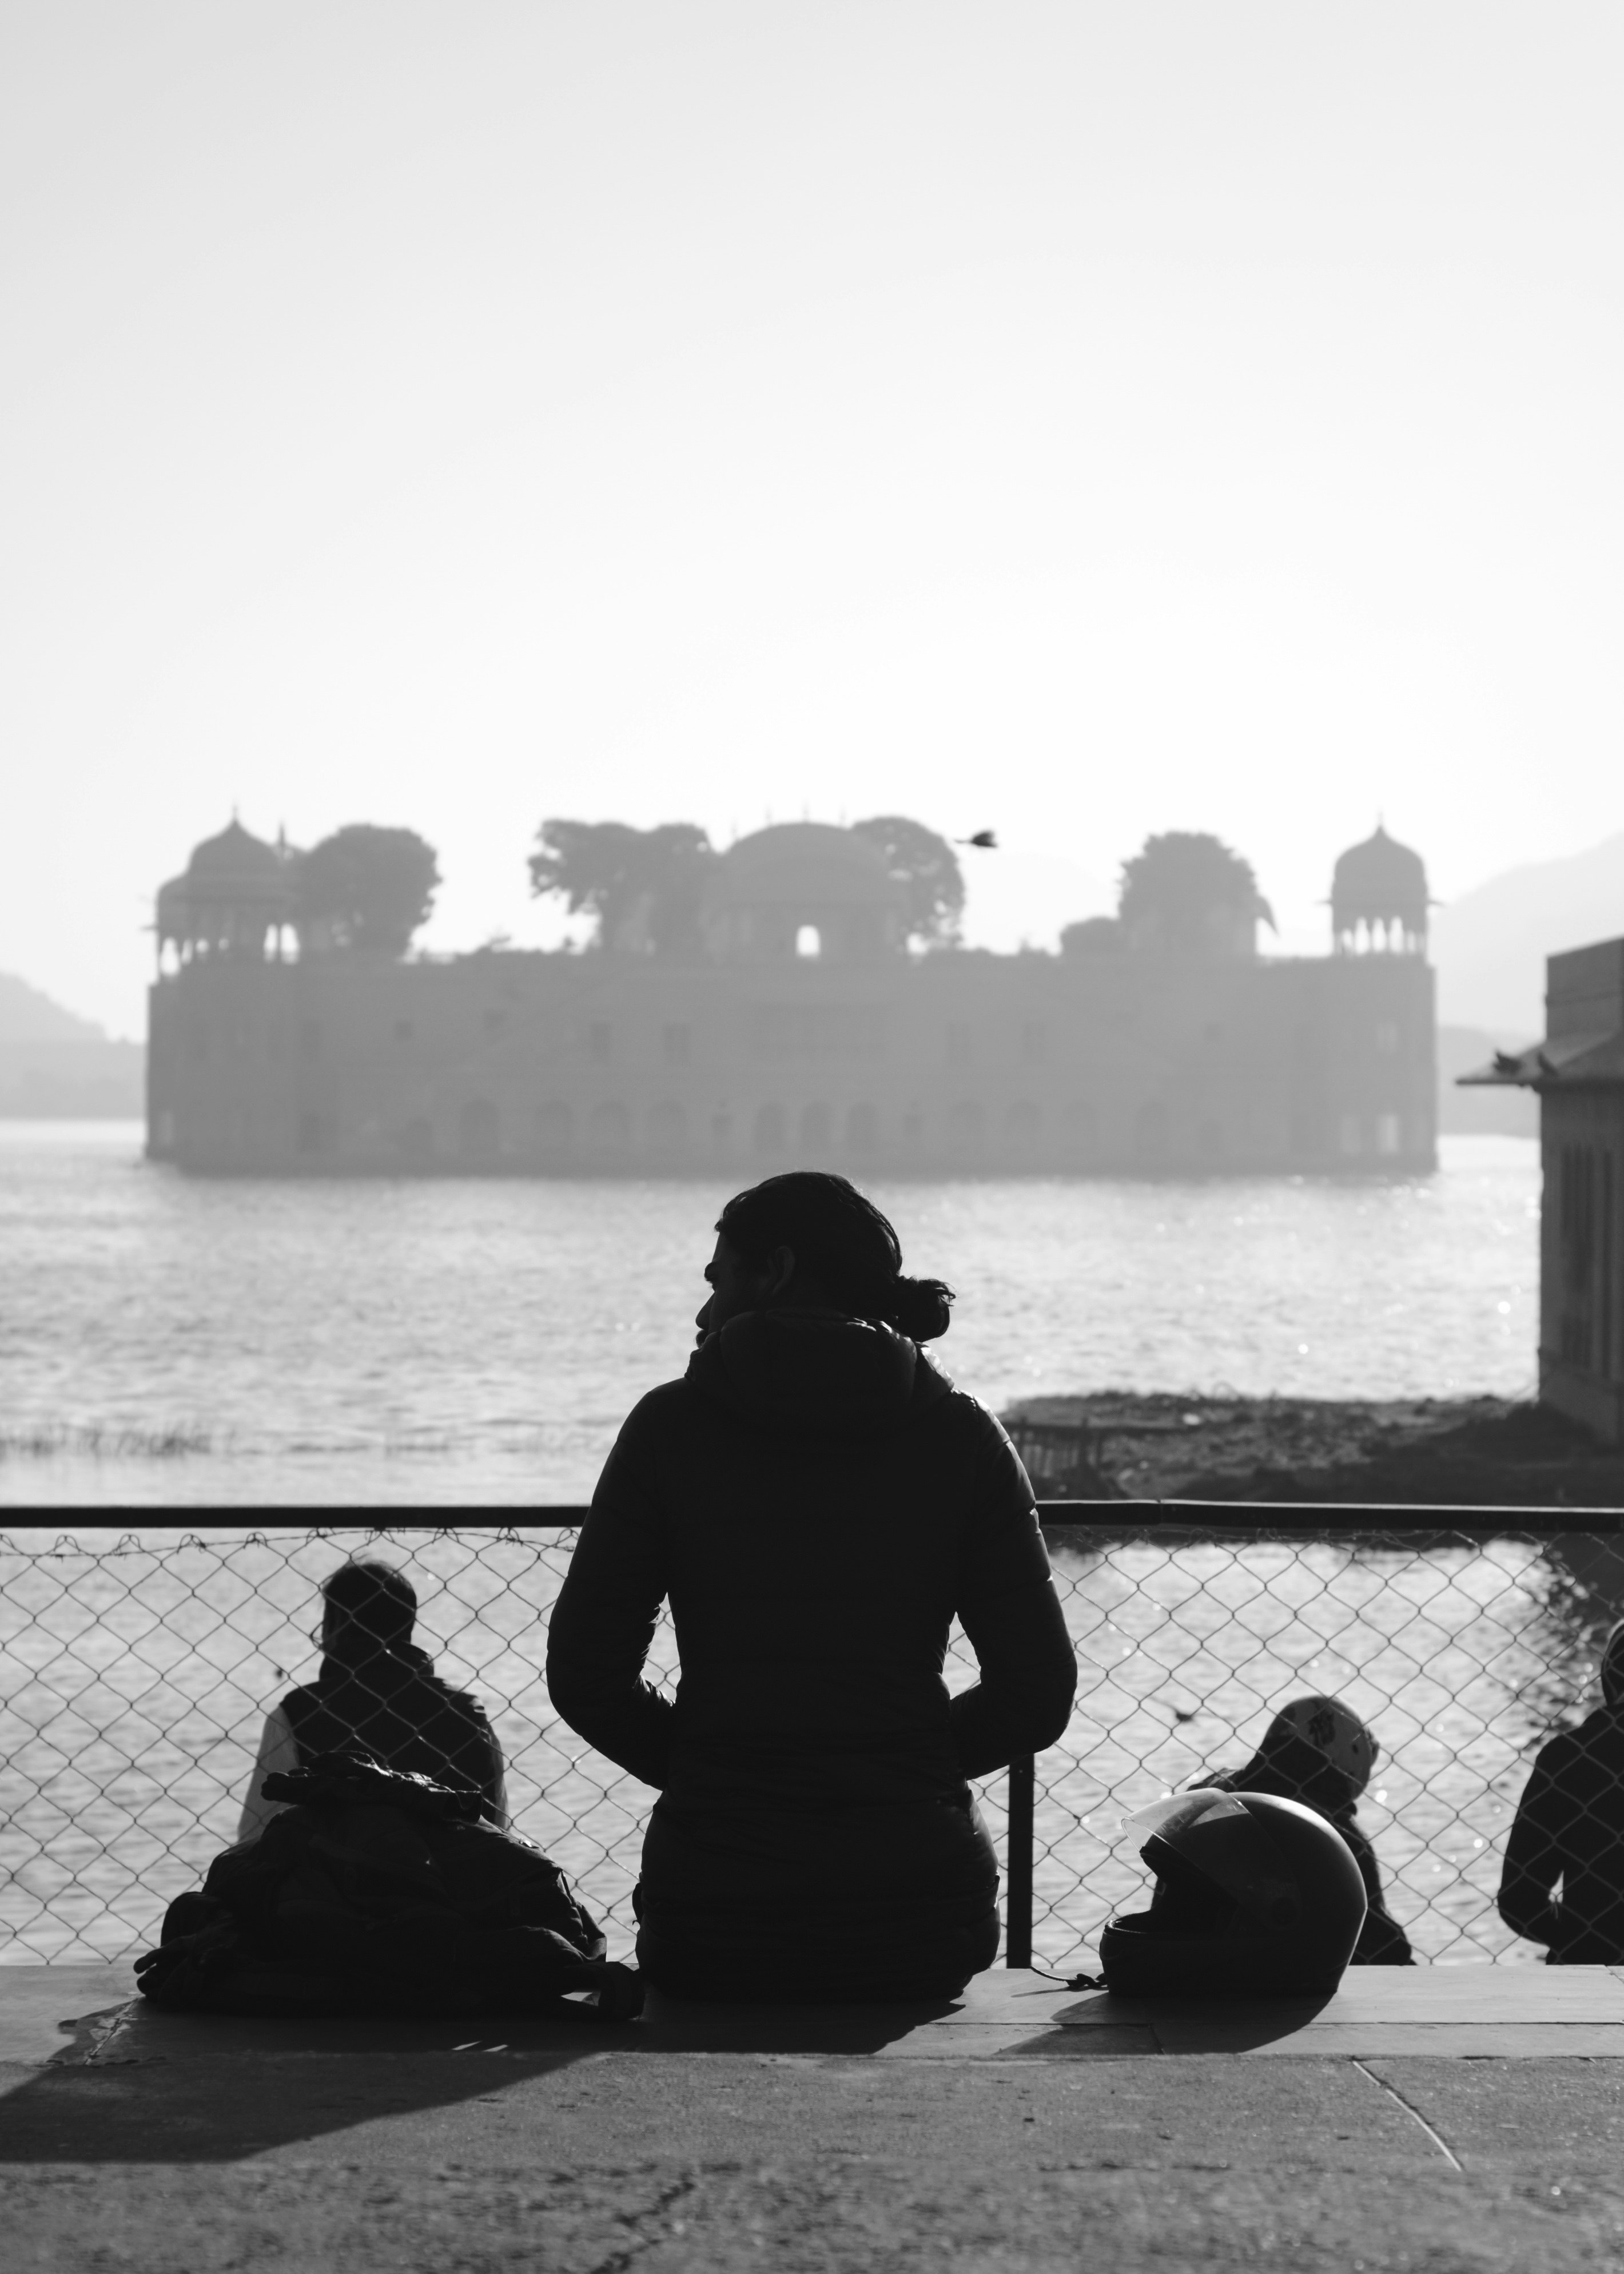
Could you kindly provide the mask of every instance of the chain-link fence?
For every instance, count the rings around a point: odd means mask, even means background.
[[[1505,1836],[1536,1745],[1591,1704],[1600,1642],[1624,1595],[1624,1534],[1566,1532],[1516,1514],[1049,1505],[1056,1573],[1080,1664],[1077,1706],[1064,1743],[1037,1760],[1027,1839],[1022,1778],[987,1780],[978,1796],[1011,1879],[1011,1942],[1019,1948],[1029,1884],[1033,1949],[1041,1963],[1080,1962],[1112,1909],[1142,1900],[1146,1874],[1114,1821],[1120,1811],[1248,1758],[1274,1709],[1305,1691],[1340,1695],[1372,1727],[1382,1751],[1359,1816],[1374,1845],[1393,1911],[1423,1960],[1538,1957],[1500,1924],[1493,1906]],[[574,1539],[554,1524],[373,1526],[62,1537],[21,1532],[0,1542],[0,1963],[119,1957],[152,1943],[165,1907],[235,1835],[266,1713],[289,1688],[315,1674],[319,1582],[352,1554],[380,1555],[409,1572],[420,1599],[418,1637],[444,1677],[485,1700],[506,1757],[513,1821],[575,1875],[623,1955],[631,1939],[630,1895],[650,1791],[583,1746],[551,1711],[542,1675],[546,1623]],[[955,1630],[947,1672],[951,1687],[974,1680],[974,1660]],[[655,1645],[659,1678],[676,1681],[674,1638],[664,1625]]]

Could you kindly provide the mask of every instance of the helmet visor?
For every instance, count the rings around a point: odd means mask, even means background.
[[[1259,1924],[1281,1929],[1295,1924],[1300,1913],[1300,1892],[1296,1874],[1259,1819],[1236,1796],[1222,1792],[1197,1791],[1151,1803],[1125,1818],[1126,1825],[1146,1830],[1149,1835],[1140,1851],[1143,1861],[1158,1872],[1168,1851],[1222,1893]]]

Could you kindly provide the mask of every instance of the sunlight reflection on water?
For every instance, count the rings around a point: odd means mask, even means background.
[[[8,1279],[0,1340],[7,1390],[0,1502],[523,1504],[584,1497],[621,1418],[643,1391],[685,1365],[714,1216],[732,1186],[694,1181],[193,1179],[143,1163],[132,1126],[0,1124],[0,1229]],[[1143,1181],[1045,1178],[876,1183],[874,1195],[897,1220],[910,1268],[949,1278],[961,1299],[942,1358],[959,1382],[989,1401],[1108,1387],[1372,1397],[1531,1391],[1537,1291],[1538,1148],[1530,1140],[1452,1138],[1435,1178]]]

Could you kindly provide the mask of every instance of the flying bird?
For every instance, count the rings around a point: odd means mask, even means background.
[[[953,842],[981,849],[997,849],[996,832],[990,829],[982,829],[966,838],[953,840]]]

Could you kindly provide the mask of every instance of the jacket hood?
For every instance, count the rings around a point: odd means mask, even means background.
[[[686,1379],[701,1396],[761,1427],[814,1435],[864,1437],[883,1434],[904,1425],[951,1393],[951,1386],[914,1342],[885,1325],[821,1310],[756,1311],[741,1314],[705,1337],[689,1360]]]

